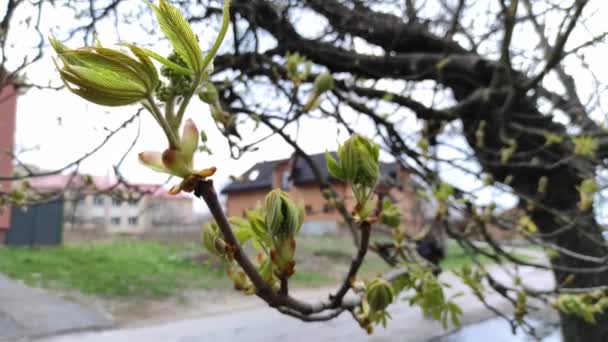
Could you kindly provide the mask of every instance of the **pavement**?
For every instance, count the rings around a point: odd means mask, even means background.
[[[389,311],[392,317],[386,328],[376,327],[373,335],[367,335],[347,313],[329,322],[306,323],[283,315],[261,304],[259,308],[144,327],[130,328],[71,334],[41,339],[40,342],[99,342],[106,341],[119,342],[136,341],[159,342],[187,342],[210,341],[219,342],[238,341],[251,342],[318,341],[347,341],[351,342],[368,341],[376,342],[389,341],[403,341],[416,342],[429,341],[447,333],[440,324],[422,315],[419,308],[409,306],[405,303],[399,303],[391,306]],[[493,313],[486,309],[454,275],[446,273],[440,278],[451,285],[448,294],[464,293],[455,300],[465,312],[462,322],[465,325],[483,321],[494,317]],[[545,289],[553,286],[553,277],[548,273],[529,268],[523,268],[519,274],[525,283],[536,289]],[[486,298],[488,303],[502,311],[511,312],[511,304],[497,294],[488,294]],[[495,268],[490,272],[500,280],[508,279],[506,270]],[[483,336],[480,341],[487,341],[490,336]]]
[[[78,304],[52,294],[44,290],[31,288],[0,274],[0,341],[31,341],[39,337],[61,334],[70,332],[110,328],[112,324],[110,317],[106,314],[95,309]]]

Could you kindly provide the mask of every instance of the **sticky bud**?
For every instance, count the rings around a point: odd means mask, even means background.
[[[209,253],[219,256],[223,256],[226,250],[226,246],[225,241],[221,238],[219,233],[219,229],[216,223],[212,222],[203,229],[202,238],[203,245]]]
[[[401,223],[403,219],[403,216],[399,207],[396,206],[393,202],[386,198],[383,202],[383,208],[380,217],[380,222],[392,228],[398,228]]]
[[[325,93],[325,92],[333,90],[334,86],[334,80],[330,73],[322,73],[317,76],[314,82],[313,89],[314,92],[319,95]]]
[[[299,230],[303,222],[303,212],[294,204],[286,193],[279,189],[274,189],[266,195],[265,206],[265,221],[268,231],[275,240],[285,240],[294,236]]]
[[[326,160],[330,174],[334,177],[345,181],[351,184],[359,208],[363,208],[372,195],[376,185],[379,180],[379,146],[370,140],[360,135],[355,134],[344,143],[338,150],[339,161],[336,161],[330,154],[326,154]]]
[[[198,147],[199,137],[199,133],[198,129],[193,120],[189,119],[185,123],[183,129],[181,139],[181,150],[180,150],[186,164],[190,167],[192,167],[193,158],[196,151]]]
[[[162,161],[164,165],[173,175],[185,178],[189,177],[193,172],[187,161],[180,152],[179,150],[172,149],[168,149],[163,152],[162,157]]]
[[[203,86],[201,90],[198,95],[199,95],[200,100],[210,105],[210,106],[217,107],[219,104],[219,94],[217,89],[212,83],[208,82],[203,85]]]

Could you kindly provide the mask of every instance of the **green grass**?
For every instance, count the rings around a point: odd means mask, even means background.
[[[61,247],[35,249],[27,248],[0,248],[0,270],[11,277],[21,279],[31,285],[63,289],[77,289],[85,293],[109,297],[135,296],[140,297],[163,297],[172,295],[185,288],[218,288],[230,285],[223,270],[206,266],[184,257],[184,246],[154,242],[110,242],[103,243]]]
[[[442,269],[449,270],[458,269],[466,265],[471,265],[473,261],[472,257],[466,253],[458,243],[452,240],[449,240],[446,245],[446,257],[441,263]],[[477,260],[482,264],[490,264],[495,261],[483,255],[478,255]],[[513,256],[521,260],[526,261],[532,259],[529,255],[518,253],[513,254]],[[489,251],[489,248],[482,248],[480,249]]]
[[[201,247],[196,243],[178,243],[143,241],[112,241],[51,248],[0,248],[0,272],[34,286],[61,289],[75,289],[85,293],[106,297],[161,298],[175,295],[186,289],[215,289],[230,288],[231,284],[222,267],[211,259],[202,260]],[[302,236],[297,239],[296,260],[296,273],[291,280],[291,287],[315,287],[335,284],[342,279],[348,268],[355,249],[350,236]],[[450,242],[447,249],[447,257],[442,263],[444,270],[458,268],[472,261],[457,244]],[[376,254],[369,252],[358,276],[364,278],[377,275],[390,269]],[[491,262],[486,258],[480,258],[483,263]]]
[[[145,241],[132,242],[120,241],[59,247],[43,248],[0,248],[0,271],[10,277],[22,280],[29,285],[57,289],[76,289],[84,293],[107,297],[161,298],[175,295],[186,289],[215,289],[230,288],[231,284],[223,268],[213,264],[212,260],[201,262],[190,256],[200,255],[202,251],[199,245],[194,243],[183,244]],[[318,286],[334,282],[332,277],[318,272],[311,272],[301,269],[293,278],[293,286]]]

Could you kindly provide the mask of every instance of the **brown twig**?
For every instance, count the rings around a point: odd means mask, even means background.
[[[332,298],[332,307],[339,307],[341,304],[344,297],[348,291],[351,287],[354,281],[360,267],[363,262],[369,246],[369,242],[371,233],[371,226],[369,222],[365,221],[361,224],[361,240],[356,256],[352,259],[350,268],[340,288],[336,294]]]

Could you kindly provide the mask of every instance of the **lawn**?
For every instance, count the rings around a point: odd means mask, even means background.
[[[28,248],[0,248],[0,271],[11,277],[21,279],[31,285],[53,288],[77,289],[85,293],[109,297],[131,296],[144,297],[162,297],[171,295],[183,288],[216,288],[229,285],[222,270],[203,265],[197,264],[191,259],[182,256],[189,249],[179,245],[154,242],[104,242],[95,244],[36,249]]]
[[[208,289],[227,288],[231,286],[222,268],[211,259],[205,258],[199,245],[195,243],[158,242],[150,241],[107,241],[52,248],[0,248],[0,272],[14,278],[20,279],[33,286],[61,289],[76,289],[84,293],[107,297],[160,298],[175,295],[186,289]],[[354,252],[352,241],[348,236],[324,236],[320,237],[304,236],[297,239],[297,271],[292,280],[292,287],[311,287],[329,285],[341,280],[350,263],[351,256]],[[453,269],[471,261],[455,243],[448,244],[447,256],[442,265],[446,269]],[[376,275],[388,270],[388,266],[375,254],[369,253],[359,275],[365,277]]]

